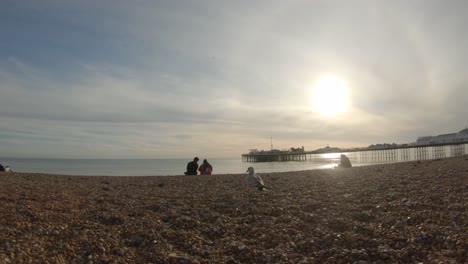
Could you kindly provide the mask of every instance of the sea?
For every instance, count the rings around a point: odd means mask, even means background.
[[[103,176],[167,176],[184,175],[187,164],[194,158],[178,159],[42,159],[20,158],[0,158],[0,164],[9,167],[16,172],[70,175]],[[340,153],[325,153],[311,156],[309,153],[306,161],[256,162],[243,161],[242,157],[222,158],[207,158],[213,168],[213,174],[240,174],[245,173],[248,167],[253,166],[256,173],[262,173],[324,169],[334,168],[339,162]],[[352,161],[353,167],[366,165],[429,159],[437,159],[467,154],[468,144],[457,144],[455,145],[432,146],[404,149],[395,149],[345,153]]]
[[[0,163],[4,166],[9,166],[14,172],[39,173],[69,175],[102,176],[168,176],[183,175],[186,170],[186,165],[192,159],[41,159],[19,158],[0,158]],[[256,172],[263,173],[293,171],[332,168],[337,165],[337,161],[320,162],[312,161],[259,162],[245,162],[240,158],[219,158],[207,159],[213,167],[213,174],[238,174],[245,173],[248,167],[253,166]],[[353,166],[359,166],[359,164],[353,164]]]

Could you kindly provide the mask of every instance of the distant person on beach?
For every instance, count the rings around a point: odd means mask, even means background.
[[[207,159],[204,159],[203,162],[198,169],[199,170],[201,175],[211,175],[212,173],[213,168],[211,164],[209,163],[208,163]]]
[[[248,186],[252,187],[257,188],[258,191],[261,191],[266,190],[263,180],[260,176],[254,173],[254,169],[253,167],[249,167],[247,171],[248,173],[247,178],[246,176],[246,181],[248,185]]]
[[[337,166],[340,168],[351,168],[352,166],[352,165],[349,158],[346,155],[342,154],[340,156],[340,164]]]
[[[197,158],[199,157],[195,157],[193,161],[189,162],[187,165],[187,172],[186,170],[185,175],[197,175],[198,163],[197,163],[199,159]]]
[[[9,166],[4,166],[0,164],[0,172],[11,172],[12,171]]]

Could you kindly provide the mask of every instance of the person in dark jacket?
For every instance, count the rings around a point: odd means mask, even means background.
[[[12,172],[11,168],[8,166],[4,166],[0,164],[0,172]]]
[[[187,165],[187,172],[186,170],[185,175],[197,175],[198,163],[197,163],[199,159],[197,158],[199,157],[195,157],[193,161],[189,162]]]
[[[351,168],[352,166],[352,165],[349,158],[346,155],[342,154],[340,156],[340,162],[339,167],[342,168]]]

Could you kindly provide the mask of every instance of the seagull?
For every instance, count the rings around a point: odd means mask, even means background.
[[[247,183],[250,187],[254,187],[258,189],[259,191],[263,191],[266,188],[264,184],[263,180],[259,175],[255,174],[254,173],[254,168],[250,166],[246,172],[248,172],[248,174],[246,178]]]

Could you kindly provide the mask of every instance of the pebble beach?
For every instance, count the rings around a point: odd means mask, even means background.
[[[244,173],[228,175],[153,177],[70,176],[27,173],[0,173],[0,263],[359,263],[466,263],[468,244],[468,155],[451,158],[359,167],[275,173],[260,173],[270,190],[261,192],[246,187]]]

